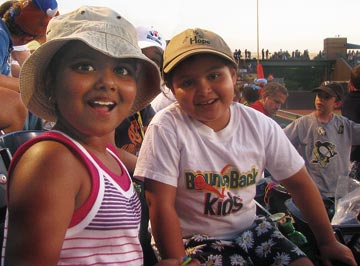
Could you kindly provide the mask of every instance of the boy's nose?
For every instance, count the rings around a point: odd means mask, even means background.
[[[198,92],[205,95],[209,93],[211,91],[211,87],[210,83],[206,80],[200,80],[198,84]]]

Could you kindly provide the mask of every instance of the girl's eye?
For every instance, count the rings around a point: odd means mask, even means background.
[[[91,64],[83,63],[78,63],[80,64],[76,64],[73,68],[74,69],[81,72],[85,72],[94,71],[95,69]]]
[[[114,71],[116,74],[124,76],[131,75],[131,70],[130,72],[127,68],[120,66],[122,67],[116,67],[114,70]]]

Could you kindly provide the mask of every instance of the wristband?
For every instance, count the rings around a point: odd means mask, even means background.
[[[183,257],[183,258],[182,262],[183,261],[181,265],[181,266],[185,266],[189,264],[191,262],[192,258],[187,256]]]

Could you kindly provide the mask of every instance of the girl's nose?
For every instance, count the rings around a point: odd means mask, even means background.
[[[98,78],[97,88],[103,90],[108,90],[115,91],[116,89],[116,75],[113,70],[108,68],[105,68],[101,71],[99,71]]]

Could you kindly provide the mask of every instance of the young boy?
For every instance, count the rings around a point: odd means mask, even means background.
[[[265,217],[257,217],[254,199],[256,186],[265,168],[269,169],[277,181],[282,183],[292,195],[315,233],[319,248],[325,261],[336,259],[355,266],[351,251],[336,241],[321,198],[317,189],[307,172],[302,159],[286,137],[280,127],[270,118],[242,104],[233,102],[237,66],[231,50],[221,37],[210,31],[197,28],[186,30],[172,38],[165,49],[163,71],[166,84],[173,92],[178,101],[156,114],[149,126],[140,153],[134,176],[145,177],[145,185],[153,233],[162,258],[175,258],[189,254],[205,265],[269,265],[277,263],[281,265],[313,265],[303,252],[282,236],[273,223]]]
[[[334,111],[340,107],[344,92],[342,87],[339,83],[333,82],[326,82],[312,91],[316,93],[315,102],[315,112],[297,119],[287,126],[284,131],[290,140],[295,146],[300,148],[300,152],[305,160],[307,169],[322,194],[327,197],[334,198],[338,177],[342,175],[348,176],[350,167],[350,155],[352,145],[356,145],[360,144],[360,125],[350,120],[343,116],[335,114]]]

